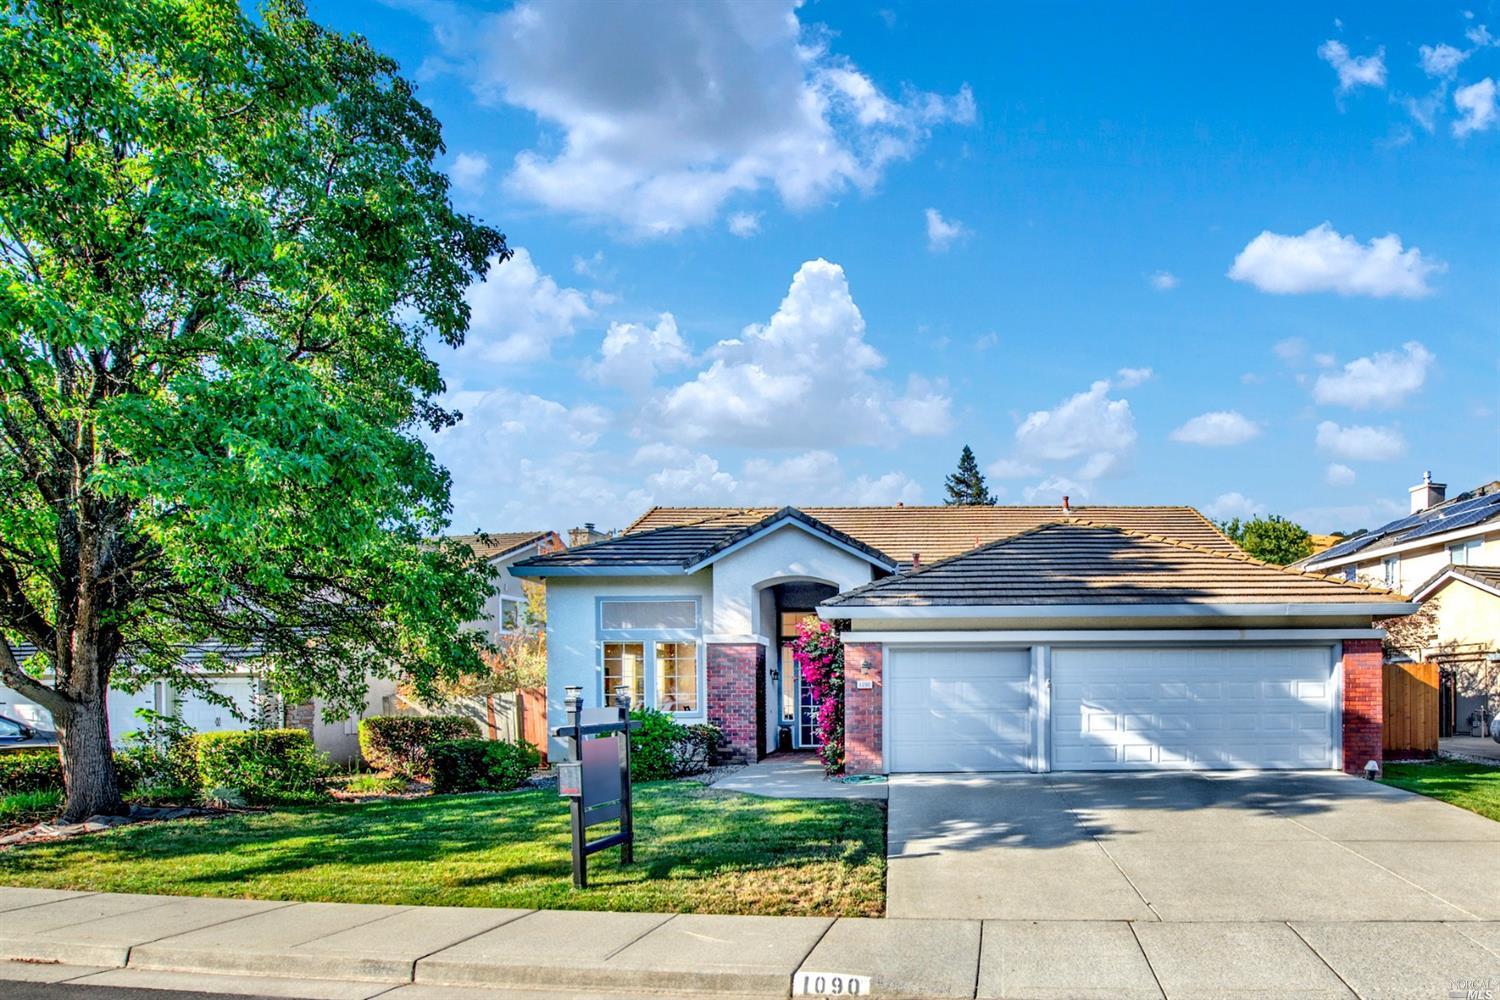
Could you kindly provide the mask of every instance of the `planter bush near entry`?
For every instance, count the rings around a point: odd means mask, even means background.
[[[429,759],[433,792],[439,794],[481,791],[510,791],[523,785],[540,764],[540,754],[530,744],[478,739],[462,739],[438,742],[429,749]]]
[[[819,707],[816,729],[819,755],[827,774],[831,775],[843,772],[845,755],[844,686],[844,650],[838,634],[830,623],[815,619],[800,622],[798,636],[793,643],[793,658]]]
[[[369,766],[378,770],[387,770],[409,778],[427,780],[430,776],[429,750],[439,742],[479,738],[480,732],[477,723],[465,717],[453,715],[374,717],[359,722],[359,743],[362,756]]]
[[[633,781],[656,781],[699,773],[711,765],[723,740],[722,732],[712,724],[681,725],[668,714],[651,708],[640,708],[632,711],[631,718],[642,725],[631,734],[631,776]]]
[[[199,787],[212,798],[230,799],[221,792],[232,792],[249,805],[291,804],[321,800],[326,794],[321,782],[328,772],[327,759],[314,747],[310,733],[300,729],[284,729],[199,733],[191,739],[195,752]]]

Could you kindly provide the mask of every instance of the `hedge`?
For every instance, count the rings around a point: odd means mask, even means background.
[[[12,752],[0,755],[0,797],[20,793],[62,790],[64,786],[63,772],[59,751],[55,749],[38,749]]]
[[[406,777],[425,780],[430,777],[429,752],[433,745],[440,742],[478,738],[480,733],[477,723],[467,717],[452,715],[377,717],[362,720],[359,725],[359,744],[362,756],[371,768],[390,771]]]
[[[531,744],[475,739],[440,741],[428,748],[433,792],[439,794],[479,791],[508,791],[524,785],[540,763],[540,754]]]
[[[631,718],[642,725],[631,734],[631,775],[633,781],[653,781],[700,773],[712,764],[723,741],[722,730],[711,724],[681,725],[668,714],[650,708],[632,710]]]
[[[222,790],[234,791],[246,804],[259,805],[312,801],[323,797],[322,780],[328,770],[326,758],[314,747],[310,733],[301,729],[203,732],[192,737],[199,789],[219,797]]]

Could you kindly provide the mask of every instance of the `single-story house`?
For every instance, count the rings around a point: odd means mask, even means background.
[[[1410,491],[1410,514],[1347,538],[1297,564],[1310,571],[1377,583],[1408,593],[1423,609],[1386,641],[1388,658],[1395,661],[1437,662],[1443,671],[1445,736],[1449,726],[1463,734],[1477,726],[1483,731],[1500,710],[1500,480],[1488,482],[1453,497],[1427,473]]]
[[[1417,606],[1392,590],[1264,565],[1244,555],[1202,515],[1188,507],[897,507],[874,508],[655,508],[610,540],[518,562],[512,574],[547,580],[550,724],[561,725],[564,687],[581,686],[587,705],[609,704],[621,684],[634,699],[688,721],[712,720],[740,756],[754,760],[782,746],[811,746],[817,708],[790,659],[798,623],[812,615],[840,623],[845,650],[847,769],[853,772],[1235,768],[1359,769],[1382,756],[1382,634],[1372,619],[1407,614]]]

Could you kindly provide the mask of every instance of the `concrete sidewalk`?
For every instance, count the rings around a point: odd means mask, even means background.
[[[869,976],[872,996],[953,998],[1056,997],[1157,998],[1232,994],[1243,997],[1446,996],[1458,981],[1500,981],[1500,922],[1180,922],[881,919],[718,916],[386,906],[185,898],[0,888],[0,979],[346,1000],[455,998],[517,1000],[526,997],[692,995],[787,997],[804,972]]]

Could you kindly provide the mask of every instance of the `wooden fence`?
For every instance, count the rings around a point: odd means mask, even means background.
[[[1383,668],[1384,694],[1383,747],[1387,758],[1435,754],[1438,748],[1439,720],[1439,666],[1435,663],[1386,663]]]

